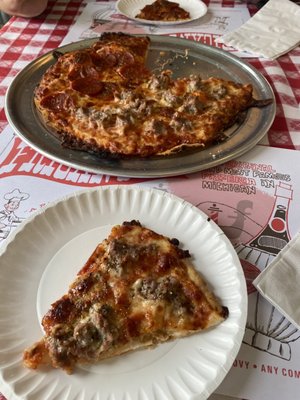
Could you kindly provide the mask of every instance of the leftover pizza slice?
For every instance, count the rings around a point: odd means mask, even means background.
[[[183,337],[208,329],[224,321],[228,315],[228,309],[221,304],[209,288],[204,279],[189,261],[190,255],[188,251],[180,248],[178,239],[170,239],[143,226],[137,221],[130,221],[113,227],[108,237],[98,245],[69,288],[68,292],[53,304],[41,321],[45,333],[42,339],[25,350],[23,355],[24,365],[29,368],[35,369],[44,364],[62,369],[71,374],[77,365],[97,362],[135,350],[152,347],[164,342]]]
[[[146,36],[135,36],[118,33],[105,33],[90,47],[80,49],[59,55],[57,61],[44,74],[34,94],[34,102],[43,122],[56,134],[64,147],[92,153],[98,156],[115,158],[165,156],[191,148],[202,149],[225,138],[224,131],[238,121],[242,113],[250,108],[269,104],[272,100],[255,101],[253,97],[253,89],[251,84],[243,84],[215,77],[203,78],[199,75],[192,75],[174,78],[170,70],[165,69],[156,74],[148,68],[146,61],[151,40]]]
[[[190,13],[181,7],[178,3],[166,0],[157,0],[152,3],[145,6],[140,11],[136,16],[136,18],[147,20],[156,21],[175,21],[186,20],[190,19]]]

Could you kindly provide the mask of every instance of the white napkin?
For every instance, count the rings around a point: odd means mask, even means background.
[[[233,47],[239,50],[248,52],[265,58],[274,59],[294,48],[300,43],[300,6],[288,0],[269,0],[255,15],[239,28],[220,37],[217,41]]]
[[[258,276],[253,282],[253,284],[262,295],[264,297],[272,304],[292,323],[300,330],[300,233],[298,233],[283,249],[275,258]]]

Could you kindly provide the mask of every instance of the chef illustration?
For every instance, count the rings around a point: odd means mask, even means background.
[[[19,217],[16,215],[16,211],[19,207],[21,202],[29,198],[29,194],[22,192],[18,189],[15,189],[5,194],[4,198],[6,201],[4,205],[4,209],[0,210],[0,241],[6,239],[12,229],[16,227],[24,218]]]

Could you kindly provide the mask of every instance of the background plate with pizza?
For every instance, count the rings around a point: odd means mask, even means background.
[[[155,0],[119,0],[116,5],[117,10],[122,14],[130,19],[134,20],[139,23],[160,25],[161,26],[181,24],[190,22],[200,18],[204,16],[207,12],[207,5],[200,0],[175,0],[176,3],[183,9],[188,12],[190,17],[184,20],[171,21],[151,20],[147,20],[136,17],[142,8],[143,9],[146,5],[152,4]]]

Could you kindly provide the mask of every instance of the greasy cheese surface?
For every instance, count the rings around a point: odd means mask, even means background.
[[[145,61],[150,40],[146,37],[135,37],[119,34],[104,34],[93,47],[61,55],[55,63],[44,75],[35,93],[35,103],[46,124],[54,129],[64,146],[103,155],[122,157],[131,156],[146,157],[156,155],[165,155],[182,150],[187,147],[204,147],[221,139],[224,131],[234,123],[241,112],[251,106],[252,98],[252,86],[239,84],[215,78],[203,80],[198,76],[174,79],[168,69],[156,76],[145,68]]]
[[[213,295],[208,290],[202,279],[194,269],[185,262],[190,253],[179,248],[176,240],[170,240],[148,229],[144,228],[136,221],[113,227],[109,237],[99,244],[70,287],[68,293],[54,303],[42,321],[46,336],[38,343],[24,353],[25,365],[34,369],[43,362],[46,354],[52,365],[70,371],[79,362],[93,362],[138,348],[145,347],[203,330],[220,322],[227,316],[225,307],[221,307]]]

